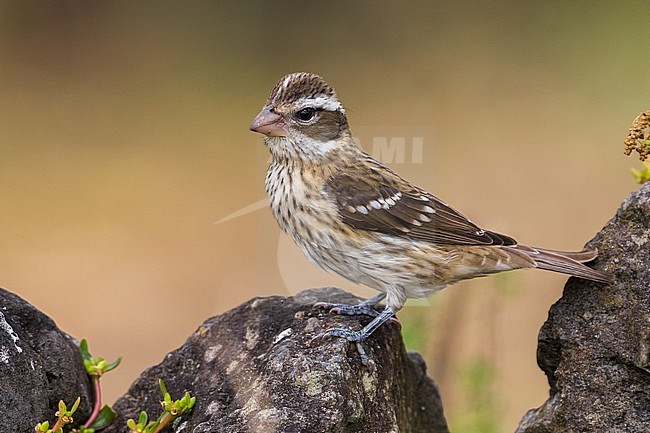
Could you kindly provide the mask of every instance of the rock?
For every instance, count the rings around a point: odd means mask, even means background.
[[[324,288],[306,290],[293,297],[256,298],[224,314],[206,320],[182,347],[168,354],[162,363],[145,371],[113,406],[118,415],[115,423],[103,432],[110,433],[124,432],[125,419],[134,418],[145,409],[151,418],[160,414],[158,379],[162,378],[173,398],[180,398],[187,389],[197,398],[193,412],[175,420],[175,431],[196,433],[273,432],[448,432],[440,399],[435,385],[426,375],[425,364],[419,355],[405,351],[397,325],[383,326],[364,344],[368,354],[378,365],[373,373],[362,365],[355,346],[337,338],[310,345],[310,340],[326,327],[340,326],[358,329],[370,319],[332,315],[311,306],[318,301],[355,303],[359,299],[338,289]]]
[[[539,408],[530,410],[520,422],[517,433],[580,432],[650,432],[650,182],[646,184],[627,197],[615,216],[588,245],[598,247],[600,254],[594,266],[612,273],[616,280],[614,284],[607,285],[571,278],[565,286],[562,298],[551,308],[548,319],[539,333],[538,364],[547,376],[550,386],[550,398]]]
[[[91,410],[91,397],[90,384],[84,369],[79,351],[71,337],[61,331],[50,318],[16,295],[0,288],[0,413],[2,417],[0,424],[0,433],[33,432],[36,424],[48,420],[51,426],[56,419],[54,415],[57,410],[59,400],[64,400],[69,407],[77,397],[81,397],[81,404],[74,416],[79,420],[87,418]]]

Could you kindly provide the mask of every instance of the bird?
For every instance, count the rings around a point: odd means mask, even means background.
[[[310,262],[320,268],[376,290],[378,294],[356,305],[342,305],[321,302],[315,305],[334,313],[352,315],[360,314],[372,316],[373,320],[360,330],[330,328],[314,337],[315,342],[332,337],[340,337],[355,343],[364,365],[374,367],[362,344],[376,329],[395,316],[408,299],[425,297],[458,281],[516,269],[536,268],[558,272],[602,283],[612,283],[611,275],[583,265],[598,257],[597,249],[587,249],[577,252],[564,252],[521,245],[510,236],[481,228],[442,200],[405,179],[361,149],[354,140],[344,108],[334,88],[316,73],[298,72],[283,76],[273,88],[264,106],[250,126],[251,131],[262,134],[271,157],[265,180],[265,187],[272,212],[281,229],[290,236]],[[384,309],[374,310],[383,300]]]

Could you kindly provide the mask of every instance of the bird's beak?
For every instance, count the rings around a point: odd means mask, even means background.
[[[265,106],[262,110],[254,119],[250,126],[251,131],[260,133],[269,136],[276,136],[283,137],[287,135],[286,126],[282,120],[281,116],[271,111],[272,106]]]

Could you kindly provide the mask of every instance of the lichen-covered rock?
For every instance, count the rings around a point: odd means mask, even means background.
[[[81,404],[75,415],[79,419],[87,418],[91,409],[91,395],[89,382],[83,367],[81,356],[71,337],[61,331],[51,319],[19,297],[0,288],[0,433],[12,433],[33,432],[36,424],[48,420],[52,423],[56,419],[54,415],[57,410],[59,400],[63,400],[70,406],[77,397],[81,397]]]
[[[611,286],[573,278],[566,284],[562,298],[551,308],[548,319],[539,333],[538,364],[548,377],[550,388],[550,397],[541,407],[527,412],[516,431],[522,433],[575,432],[609,432],[650,433],[650,182],[638,190],[627,197],[615,216],[588,245],[598,247],[600,254],[594,266],[612,272],[616,280]]]
[[[207,320],[187,341],[182,347],[167,355],[162,363],[145,371],[113,408],[119,413],[115,424],[103,432],[110,433],[123,432],[125,419],[137,417],[139,411],[146,410],[151,417],[160,412],[158,378],[163,379],[172,397],[179,398],[188,389],[197,400],[193,412],[176,420],[176,431],[197,433],[272,432],[334,433],[351,432],[448,432],[436,386],[426,375],[424,363],[418,354],[405,352],[397,325],[382,326],[365,344],[368,354],[378,365],[373,373],[363,366],[354,345],[337,338],[313,344],[309,341],[326,327],[338,326],[360,328],[359,318],[335,316],[311,307],[317,301],[356,303],[358,299],[338,289],[327,288],[307,290],[293,297],[274,297],[254,299],[224,314]]]

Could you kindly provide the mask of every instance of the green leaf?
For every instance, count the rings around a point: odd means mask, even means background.
[[[161,420],[164,415],[164,413],[158,420],[154,421],[151,422],[147,424],[144,430],[145,433],[151,433],[155,431],[161,423]]]
[[[138,419],[138,424],[145,425],[147,424],[148,416],[146,412],[144,411],[142,411],[139,416]]]
[[[87,341],[83,338],[80,343],[79,349],[83,359],[88,361],[91,357],[90,353],[89,353]]]
[[[163,395],[164,396],[168,394],[168,392],[166,388],[162,379],[159,379],[159,386]]]
[[[76,411],[80,403],[80,397],[78,397],[74,403],[69,413],[71,415]]]
[[[645,161],[640,171],[633,168],[631,170],[633,176],[636,182],[640,184],[650,181],[650,163],[646,162]]]
[[[117,360],[109,364],[104,367],[103,371],[106,372],[110,371],[116,368],[121,363],[122,357],[119,357]]]
[[[89,427],[95,430],[99,430],[104,428],[113,423],[116,415],[110,406],[104,405],[100,411],[97,417],[94,421]]]

